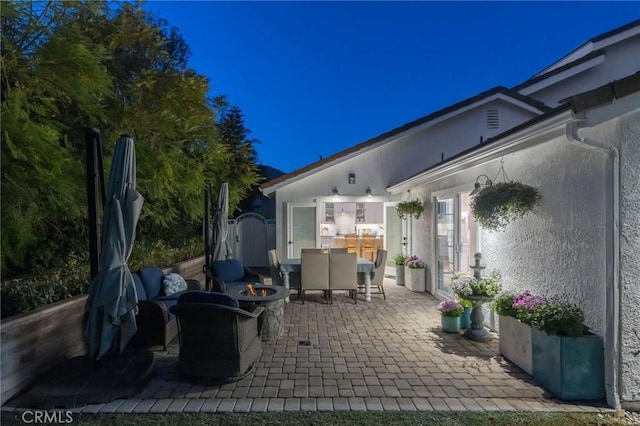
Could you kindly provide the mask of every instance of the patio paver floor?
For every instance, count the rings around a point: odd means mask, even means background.
[[[570,403],[558,400],[536,383],[531,377],[499,356],[497,335],[492,332],[490,342],[483,343],[467,340],[460,334],[450,334],[440,331],[440,316],[436,308],[438,300],[425,293],[413,293],[391,279],[385,279],[386,301],[379,295],[373,295],[370,304],[360,299],[356,305],[346,297],[346,292],[335,292],[333,305],[321,303],[320,293],[308,293],[304,305],[294,297],[285,310],[285,331],[276,343],[263,343],[263,352],[254,372],[238,382],[223,385],[213,384],[208,379],[187,379],[177,372],[179,346],[177,337],[165,352],[156,352],[157,362],[154,376],[144,389],[132,399],[75,408],[74,412],[96,413],[185,412],[363,411],[537,411],[614,412],[603,403]],[[11,411],[21,409],[10,402],[1,408]]]

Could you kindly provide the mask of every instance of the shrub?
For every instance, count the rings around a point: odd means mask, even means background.
[[[401,254],[396,254],[394,257],[394,262],[396,266],[403,266],[405,261],[408,257],[408,256]]]

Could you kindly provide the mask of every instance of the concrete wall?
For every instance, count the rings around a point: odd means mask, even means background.
[[[624,117],[620,120],[621,160],[621,208],[620,235],[621,267],[620,271],[621,289],[621,368],[622,372],[621,397],[622,401],[634,401],[636,410],[640,410],[640,331],[638,327],[640,323],[640,168],[640,111],[634,113]]]

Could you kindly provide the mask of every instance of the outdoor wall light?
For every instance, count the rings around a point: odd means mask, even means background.
[[[356,182],[356,178],[354,173],[349,173],[348,178],[348,183],[351,184],[355,184]]]
[[[487,175],[481,174],[483,175],[478,176],[474,185],[474,188],[470,194],[468,194],[472,196],[477,194],[482,188],[491,186],[492,182]],[[484,178],[484,183],[480,183],[481,178]]]
[[[370,198],[374,195],[373,194],[371,190],[369,189],[371,188],[367,188],[365,192],[366,196]]]
[[[333,195],[335,197],[339,196],[340,194],[337,188],[338,187],[334,187],[331,193],[331,195]]]

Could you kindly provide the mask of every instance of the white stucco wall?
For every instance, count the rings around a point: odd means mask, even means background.
[[[482,252],[487,271],[498,270],[503,274],[503,288],[519,292],[528,290],[536,294],[559,297],[580,305],[584,310],[587,324],[595,334],[604,335],[605,274],[606,252],[604,189],[605,160],[603,155],[576,147],[560,138],[504,157],[504,166],[510,178],[537,187],[543,196],[537,211],[510,225],[502,232],[482,231]],[[495,176],[500,167],[500,161],[496,161],[465,171],[412,191],[429,200],[434,192],[465,185],[470,192],[479,173]],[[435,260],[433,237],[433,207],[428,216],[414,227],[414,252],[429,259]]]
[[[309,203],[315,201],[329,201],[328,197],[335,186],[341,194],[341,201],[356,201],[356,197],[363,197],[368,187],[375,194],[374,201],[387,201],[408,198],[405,194],[391,196],[385,192],[389,185],[403,180],[441,161],[443,154],[445,159],[480,143],[480,136],[485,140],[534,117],[535,113],[519,108],[498,98],[474,109],[458,114],[452,119],[437,123],[412,134],[341,161],[334,165],[316,170],[308,176],[296,180],[276,190],[276,212],[277,250],[279,256],[286,256],[286,203]],[[486,116],[487,109],[498,109],[500,116],[500,129],[487,129]],[[356,184],[348,184],[348,173],[356,174]]]
[[[640,405],[640,329],[640,255],[640,111],[635,112],[620,119],[621,159],[621,206],[620,213],[621,217],[620,228],[621,239],[620,243],[621,259],[620,279],[621,283],[621,366],[622,373],[621,396],[622,401],[633,401]],[[637,404],[636,409],[640,408]]]

